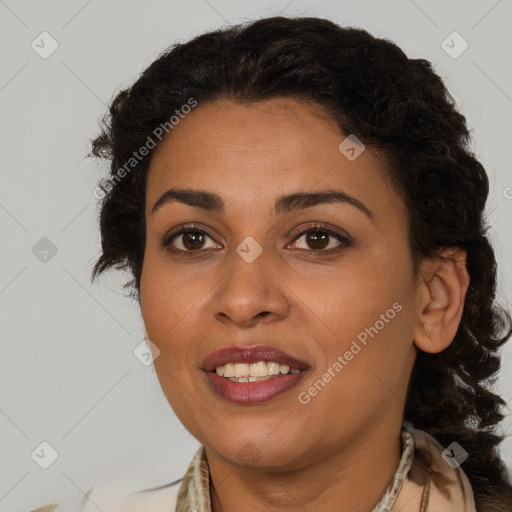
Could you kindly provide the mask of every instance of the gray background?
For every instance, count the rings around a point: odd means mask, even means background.
[[[0,0],[0,31],[2,55],[0,98],[2,181],[0,196],[1,243],[0,296],[1,325],[0,390],[0,511],[21,512],[66,495],[80,495],[94,485],[117,478],[134,479],[136,490],[181,478],[198,444],[176,420],[161,390],[151,365],[146,367],[132,353],[145,337],[137,305],[125,298],[120,286],[128,275],[112,274],[90,287],[89,274],[100,247],[93,190],[104,169],[86,157],[89,139],[97,133],[98,122],[115,90],[128,84],[168,45],[223,25],[271,15],[314,15],[329,18],[341,24],[359,26],[399,44],[409,56],[431,59],[475,133],[474,151],[489,172],[492,188],[488,211],[500,269],[500,298],[512,297],[511,255],[512,177],[510,172],[512,123],[512,78],[510,60],[512,7],[510,0],[460,1],[429,0],[363,1],[278,1],[192,0],[187,2],[99,0],[47,1]],[[512,345],[503,351],[503,367],[497,388],[509,402],[512,395]],[[455,30],[470,44],[458,58],[450,57],[440,44]],[[45,440],[60,454],[46,471],[35,462],[49,462],[50,450],[43,448],[30,455]],[[44,59],[30,46],[34,40],[40,53],[52,48],[45,30],[59,43],[56,52]],[[512,469],[512,438],[503,443],[502,455]],[[506,419],[505,432],[512,434],[510,418]],[[454,52],[462,47],[454,41]]]

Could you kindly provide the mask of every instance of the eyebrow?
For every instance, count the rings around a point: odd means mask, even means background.
[[[343,203],[351,205],[357,208],[373,221],[373,214],[362,202],[340,190],[329,190],[331,189],[314,192],[303,192],[301,191],[279,196],[275,202],[274,208],[276,215],[281,215],[289,212],[296,211],[322,204],[333,203]],[[202,190],[186,189],[169,189],[158,199],[151,210],[151,214],[153,214],[167,203],[178,202],[207,211],[221,214],[224,213],[224,200],[217,194]]]

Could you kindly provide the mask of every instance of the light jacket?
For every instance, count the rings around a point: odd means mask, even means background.
[[[471,485],[461,466],[455,463],[441,444],[426,432],[414,429],[411,424],[404,424],[401,434],[402,440],[402,453],[399,466],[381,499],[372,512],[477,512]],[[176,482],[151,489],[129,493],[124,489],[107,485],[94,489],[78,503],[63,502],[44,506],[30,512],[97,512],[98,508],[104,512],[211,512],[209,489],[209,468],[204,448],[202,445],[194,456],[184,477]]]

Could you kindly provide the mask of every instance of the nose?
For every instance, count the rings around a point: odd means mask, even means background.
[[[290,304],[286,294],[287,288],[283,281],[279,278],[277,269],[272,267],[271,256],[266,256],[265,251],[254,261],[250,264],[234,252],[226,263],[228,270],[223,279],[218,283],[210,304],[210,310],[217,321],[227,324],[234,324],[240,327],[251,327],[260,323],[265,324],[284,319],[289,314]]]

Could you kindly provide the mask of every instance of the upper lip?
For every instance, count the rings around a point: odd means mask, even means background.
[[[274,347],[263,345],[256,345],[249,347],[238,347],[234,346],[223,348],[212,353],[205,358],[202,363],[201,369],[205,371],[213,371],[219,366],[223,366],[229,363],[244,363],[248,364],[263,361],[269,362],[273,361],[283,365],[287,365],[292,369],[306,370],[309,366],[307,363],[296,358]]]

